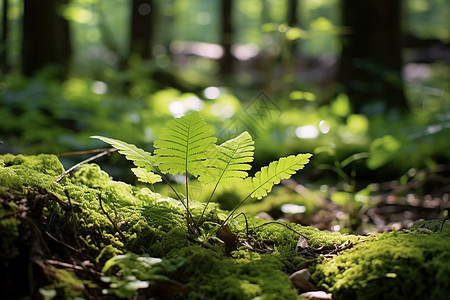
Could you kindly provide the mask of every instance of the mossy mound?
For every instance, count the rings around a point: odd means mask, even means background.
[[[88,164],[57,182],[64,169],[56,157],[52,155],[24,156],[0,155],[0,262],[2,283],[16,283],[3,286],[7,300],[28,296],[41,298],[76,299],[152,298],[157,299],[298,299],[297,292],[288,278],[289,274],[305,266],[313,271],[318,286],[332,292],[334,299],[394,297],[414,296],[441,298],[448,293],[450,249],[447,226],[433,234],[396,232],[363,237],[325,232],[299,225],[271,222],[256,218],[248,219],[248,230],[242,215],[229,222],[230,230],[237,234],[238,244],[230,246],[214,236],[218,221],[227,215],[211,204],[199,234],[195,235],[187,233],[185,210],[179,201],[159,195],[146,188],[139,188],[113,180],[95,164]],[[193,218],[199,218],[203,206],[201,202],[191,201]],[[321,254],[331,258],[318,258]],[[104,270],[105,263],[110,266]]]
[[[18,266],[23,270],[22,277],[15,280],[27,281],[26,265],[44,265],[49,268],[30,278],[47,273],[36,295],[57,295],[63,297],[89,297],[89,289],[96,285],[99,291],[108,287],[108,283],[85,278],[83,273],[61,268],[62,263],[80,263],[89,261],[98,272],[107,260],[117,255],[131,252],[163,258],[165,262],[184,261],[175,268],[163,269],[161,273],[184,286],[189,293],[184,296],[194,299],[208,297],[228,299],[249,299],[263,295],[285,295],[285,299],[295,299],[296,293],[285,273],[280,259],[267,254],[234,258],[206,230],[200,238],[187,235],[185,211],[180,202],[157,194],[146,188],[138,188],[113,180],[95,164],[87,164],[57,183],[57,178],[65,171],[55,155],[26,156],[0,155],[0,205],[1,261],[5,274]],[[43,253],[23,266],[15,264],[14,258],[27,259],[33,247]],[[217,223],[219,212],[216,205],[210,205],[207,214],[209,222]],[[204,204],[192,201],[192,215],[198,218]],[[20,291],[20,287],[10,287],[11,298],[25,296],[26,290]],[[33,231],[29,223],[37,224],[38,235],[28,233]],[[49,260],[62,262],[56,266],[45,262]],[[42,237],[40,245],[32,245]],[[41,209],[34,209],[38,201]],[[295,252],[295,242],[290,246]],[[94,293],[96,298],[102,293]],[[22,203],[20,208],[15,202]],[[24,213],[19,217],[19,210]]]
[[[27,156],[20,155],[16,156],[6,155],[0,157],[1,174],[0,181],[2,194],[40,194],[45,200],[45,207],[42,213],[42,220],[47,231],[52,232],[58,231],[65,236],[68,232],[86,247],[87,254],[98,255],[105,246],[112,246],[117,254],[126,251],[144,252],[174,227],[183,228],[183,212],[179,204],[174,199],[166,199],[148,189],[137,189],[124,183],[114,181],[95,164],[83,165],[80,169],[70,176],[66,177],[58,184],[55,180],[65,171],[56,156],[49,155]],[[109,218],[116,224],[117,230]]]
[[[365,241],[356,245],[351,249],[330,259],[325,259],[316,266],[313,276],[320,286],[333,293],[333,299],[447,299],[450,294],[450,227],[448,223],[442,230],[438,229],[435,233],[409,232],[392,232],[374,235]]]

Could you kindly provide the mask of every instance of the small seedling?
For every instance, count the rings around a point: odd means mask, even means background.
[[[206,123],[198,113],[192,113],[170,121],[162,133],[154,143],[154,155],[133,145],[115,139],[99,136],[91,137],[102,140],[115,148],[136,166],[132,170],[141,182],[153,184],[164,180],[175,194],[186,210],[187,218],[187,228],[190,233],[199,233],[199,228],[208,205],[213,198],[214,193],[220,185],[232,184],[242,180],[248,192],[246,197],[232,210],[216,232],[222,229],[240,206],[250,197],[260,199],[268,194],[274,185],[285,179],[289,178],[308,163],[312,154],[301,154],[284,157],[265,166],[252,177],[248,177],[248,172],[251,168],[250,164],[253,160],[254,148],[254,142],[248,132],[244,132],[238,136],[219,145],[216,144],[217,140],[213,135],[213,130]],[[213,185],[212,192],[199,219],[194,220],[189,207],[189,183],[188,178],[189,174],[199,180],[202,184]],[[185,195],[183,196],[175,190],[167,178],[167,174],[176,175],[184,175],[185,181]]]

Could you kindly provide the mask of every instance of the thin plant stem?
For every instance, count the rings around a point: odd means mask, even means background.
[[[229,159],[226,165],[223,169],[221,174],[217,182],[216,183],[214,188],[205,206],[199,219],[197,223],[197,228],[200,223],[208,206],[211,201],[213,196],[221,181],[231,161],[231,159]],[[233,155],[230,157],[234,157],[237,151],[237,149],[235,149]]]
[[[307,240],[311,240],[310,239],[306,237],[302,234],[290,227],[286,224],[276,221],[272,221],[256,226],[255,229],[268,225],[275,224],[283,226],[297,234],[301,236]]]
[[[77,224],[75,221],[75,215],[73,210],[73,206],[72,205],[70,196],[68,190],[65,189],[64,191],[69,203],[70,211],[70,212],[72,219],[74,227],[74,237],[77,245],[80,250],[81,248],[81,246],[79,242],[78,235],[78,229]]]
[[[225,226],[228,221],[236,211],[257,189],[256,189],[253,191],[240,202],[231,212],[227,217],[224,222],[222,222],[221,226],[219,228],[216,232],[218,232],[223,228],[221,227]]]
[[[235,220],[238,216],[243,215],[244,219],[245,219],[246,227],[246,235],[248,239],[249,235],[249,230],[248,221],[246,216],[245,213],[241,212],[234,217]]]
[[[196,227],[198,227],[203,218],[208,206],[211,201],[214,194],[218,186],[220,179],[219,180],[216,184],[208,200],[205,205],[204,210],[203,208],[202,213],[196,224]]]

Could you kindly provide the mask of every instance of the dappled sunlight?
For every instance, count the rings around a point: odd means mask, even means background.
[[[211,87],[207,87],[203,92],[204,96],[208,99],[217,99],[220,95],[220,89],[218,87],[210,86]]]
[[[318,137],[319,135],[319,130],[316,126],[312,125],[307,125],[303,126],[300,126],[295,129],[295,133],[298,138],[303,139],[313,139]]]
[[[170,50],[174,53],[180,53],[200,56],[213,59],[220,59],[223,55],[223,49],[220,45],[209,43],[193,42],[189,42],[175,41],[170,44]]]
[[[325,120],[321,120],[319,124],[319,129],[321,133],[326,134],[330,131],[331,127],[329,122]]]
[[[204,107],[204,101],[195,96],[189,96],[186,98],[171,102],[169,105],[169,110],[174,117],[180,117],[186,114],[187,112],[192,111],[201,111]]]
[[[106,83],[101,81],[94,81],[91,88],[93,93],[100,95],[101,95],[105,94],[108,90],[108,87]]]

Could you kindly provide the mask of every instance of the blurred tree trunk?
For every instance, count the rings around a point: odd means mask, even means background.
[[[341,0],[342,25],[346,31],[342,37],[342,49],[338,74],[338,81],[342,86],[344,92],[348,95],[355,112],[368,114],[381,113],[394,110],[399,111],[406,111],[408,107],[401,75],[402,64],[401,13],[401,0]]]
[[[45,67],[53,67],[56,78],[63,79],[67,76],[71,52],[71,46],[68,21],[62,17],[61,12],[62,6],[68,3],[68,0],[24,0],[23,11],[23,22],[22,49],[21,53],[22,59],[22,73],[27,76],[32,76]]]
[[[150,59],[152,46],[151,44],[152,40],[152,36],[154,28],[154,21],[156,14],[156,9],[154,1],[146,0],[133,0],[132,7],[131,25],[130,42],[130,50],[129,48],[130,55],[134,54],[138,54],[141,58],[146,59]]]
[[[288,1],[287,10],[287,23],[289,27],[294,28],[299,26],[297,11],[298,13],[298,1],[300,0],[290,0]],[[293,40],[295,41],[288,41],[288,50],[292,57],[294,57],[296,52],[298,49],[298,40]]]
[[[6,74],[8,71],[8,46],[7,48],[8,42],[8,0],[3,0],[2,3],[3,12],[2,13],[2,28],[0,46],[0,74]]]
[[[220,42],[223,48],[224,52],[220,62],[220,71],[223,76],[227,77],[232,74],[233,70],[234,60],[231,51],[232,46],[233,42],[233,33],[232,12],[233,0],[222,0],[221,2],[222,24],[222,28]]]

